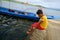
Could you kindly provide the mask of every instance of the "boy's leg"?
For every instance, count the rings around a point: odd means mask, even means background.
[[[36,29],[36,27],[32,27],[29,29],[28,30],[26,33],[29,35],[32,31]]]
[[[29,30],[25,33],[29,34],[34,30],[37,28],[37,22],[36,22],[34,23],[33,23],[30,29],[27,29]]]

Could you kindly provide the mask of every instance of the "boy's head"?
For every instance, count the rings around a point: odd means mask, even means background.
[[[39,9],[40,10],[36,10],[38,11],[36,12],[39,17],[42,17],[43,15],[43,11]]]

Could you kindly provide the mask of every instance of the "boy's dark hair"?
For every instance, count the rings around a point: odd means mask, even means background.
[[[39,9],[39,11],[38,9],[36,13],[39,14],[43,14],[43,11]]]

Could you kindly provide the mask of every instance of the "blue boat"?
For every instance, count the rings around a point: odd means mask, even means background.
[[[11,15],[9,16],[14,16],[25,19],[34,20],[40,20],[38,19],[40,18],[36,17],[36,14],[28,12],[24,12],[16,10],[6,8],[2,7],[0,7],[0,14]],[[51,16],[47,15],[48,20],[49,19],[53,19],[54,17],[55,16]]]

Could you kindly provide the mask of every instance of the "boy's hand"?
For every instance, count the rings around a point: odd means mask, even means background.
[[[33,30],[31,29],[27,30],[30,32]]]
[[[27,31],[26,34],[28,35],[32,32]]]
[[[27,29],[29,30],[25,33],[28,35],[32,32],[32,29]]]

